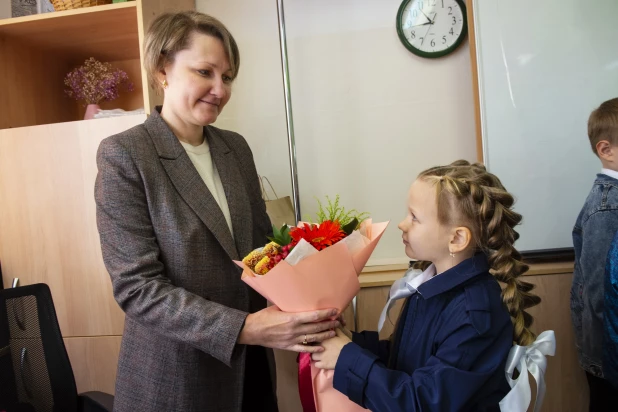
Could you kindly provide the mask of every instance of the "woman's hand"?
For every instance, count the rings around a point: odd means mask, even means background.
[[[301,352],[317,353],[324,349],[320,346],[309,345],[309,343],[321,342],[335,336],[334,329],[340,326],[340,322],[336,320],[330,320],[338,315],[337,309],[330,309],[307,312],[295,313],[282,312],[274,305],[247,316],[244,327],[239,334],[238,344],[259,345],[272,348]]]
[[[336,364],[341,351],[345,345],[351,342],[351,340],[342,330],[338,329],[336,331],[336,337],[325,341],[321,344],[324,349],[323,352],[312,354],[312,360],[316,362],[315,367],[322,369],[335,369]]]

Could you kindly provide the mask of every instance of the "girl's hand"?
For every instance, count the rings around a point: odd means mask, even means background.
[[[315,366],[321,369],[327,369],[332,370],[334,369],[341,351],[345,345],[351,342],[351,339],[346,336],[340,329],[336,329],[336,336],[330,339],[323,341],[321,344],[325,351],[312,354],[312,360],[316,362]]]
[[[346,336],[352,341],[353,336],[351,331],[344,325],[343,324],[341,328],[340,326],[341,333],[342,331],[345,336]]]

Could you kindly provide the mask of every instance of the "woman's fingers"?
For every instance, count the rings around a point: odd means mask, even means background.
[[[331,320],[333,321],[328,321],[316,323],[306,324],[297,326],[294,330],[298,335],[308,334],[316,334],[333,329],[338,328],[341,324],[336,320]]]
[[[301,312],[296,314],[296,322],[300,324],[320,322],[321,321],[335,317],[338,313],[337,309],[325,309],[321,310],[306,312]]]
[[[239,343],[256,344],[268,347],[285,349],[300,352],[314,353],[321,350],[320,346],[309,345],[320,342],[336,336],[334,330],[342,325],[336,320],[337,310],[329,309],[298,313],[288,313],[282,312],[276,307],[272,306],[247,317],[244,327],[239,338]],[[306,341],[307,345],[302,344]]]
[[[316,334],[312,334],[306,335],[307,337],[307,342],[310,343],[321,342],[327,339],[334,337],[337,333],[334,331],[326,331]]]

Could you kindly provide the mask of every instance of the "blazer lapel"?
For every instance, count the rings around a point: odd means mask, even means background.
[[[241,159],[237,159],[234,152],[230,149],[223,139],[214,128],[205,127],[205,136],[208,140],[212,159],[223,185],[227,200],[232,222],[232,226],[237,249],[243,257],[252,250],[253,243],[252,239],[253,229],[252,211],[250,205],[250,201],[245,186],[245,181],[237,165]]]
[[[213,234],[231,259],[239,261],[239,254],[222,211],[195,168],[187,154],[177,138],[161,117],[157,107],[146,120],[145,126],[151,137],[163,165],[174,186],[180,195]]]

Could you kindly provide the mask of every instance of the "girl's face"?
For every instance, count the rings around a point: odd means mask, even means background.
[[[408,209],[406,218],[397,225],[401,231],[406,254],[410,258],[415,260],[432,261],[438,268],[440,262],[449,261],[450,257],[449,244],[452,237],[452,228],[442,225],[438,219],[436,189],[434,185],[423,180],[417,179],[410,188],[408,196]]]

